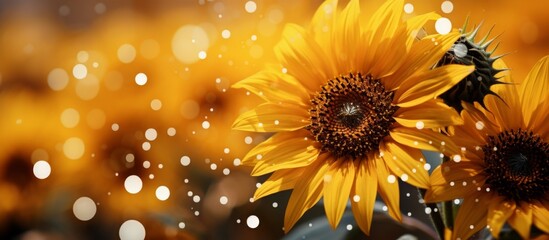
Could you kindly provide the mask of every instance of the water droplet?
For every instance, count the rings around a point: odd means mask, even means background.
[[[457,57],[461,58],[466,57],[468,53],[468,49],[466,45],[462,43],[458,43],[453,46],[454,53]]]
[[[248,136],[247,135],[244,139],[244,142],[247,144],[251,144],[253,141],[252,137]]]
[[[254,229],[258,227],[260,222],[258,217],[254,215],[250,215],[247,219],[247,226],[250,228]]]
[[[171,127],[167,129],[167,135],[170,136],[175,136],[176,134],[176,129],[172,127]]]
[[[426,207],[425,209],[425,213],[428,214],[429,214],[433,211],[432,210],[430,207]]]
[[[453,161],[457,163],[461,161],[461,156],[459,155],[454,155],[453,157]]]
[[[277,202],[273,202],[272,205],[273,208],[277,208],[278,207],[278,203]]]
[[[425,163],[427,164],[424,164],[424,169],[428,171],[431,169],[431,165],[429,163]]]
[[[180,222],[178,225],[180,229],[184,229],[186,225],[184,222]]]
[[[198,203],[199,203],[201,199],[200,196],[196,195],[194,195],[193,198],[193,202]]]
[[[350,231],[354,228],[353,227],[351,224],[348,224],[346,227],[347,230]]]
[[[96,203],[90,198],[88,197],[80,197],[74,202],[73,207],[73,212],[76,218],[82,221],[87,221],[91,219],[95,216],[97,209]]]
[[[353,198],[354,203],[355,202],[359,202],[361,198],[360,197],[359,195],[354,195]]]
[[[401,178],[402,181],[406,182],[409,178],[407,174],[402,174],[400,178]]]

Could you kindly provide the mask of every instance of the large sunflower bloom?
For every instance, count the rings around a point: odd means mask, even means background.
[[[377,191],[388,205],[390,215],[400,221],[398,177],[411,184],[423,188],[428,188],[427,166],[419,149],[441,150],[446,137],[429,129],[462,123],[458,113],[435,98],[472,72],[473,66],[449,65],[433,69],[435,64],[460,36],[458,31],[445,35],[432,35],[416,42],[415,35],[426,22],[440,17],[433,13],[417,16],[402,23],[403,0],[389,1],[380,7],[364,26],[359,19],[359,1],[353,0],[341,11],[337,11],[337,1],[326,1],[317,10],[308,29],[290,24],[283,30],[283,38],[275,48],[275,53],[282,67],[270,67],[234,85],[237,88],[243,88],[263,98],[266,102],[243,114],[235,121],[233,128],[240,130],[262,132],[277,132],[274,136],[252,149],[243,160],[243,164],[254,166],[252,174],[256,176],[274,172],[255,192],[255,199],[280,191],[294,189],[285,212],[284,230],[288,232],[304,213],[323,197],[328,221],[334,229],[338,225],[349,198],[359,227],[368,235]]]
[[[426,194],[426,201],[445,201],[460,198],[464,199],[457,215],[452,238],[466,239],[487,225],[493,236],[497,237],[502,227],[506,222],[519,233],[521,237],[528,239],[532,223],[544,232],[549,232],[549,128],[546,122],[549,112],[549,57],[543,57],[533,68],[521,85],[499,85],[491,87],[504,101],[492,95],[485,97],[486,110],[479,105],[464,104],[465,109],[462,113],[464,125],[455,127],[454,142],[462,149],[435,170],[431,177],[432,188]]]

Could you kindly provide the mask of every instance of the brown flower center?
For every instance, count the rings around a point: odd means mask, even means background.
[[[542,199],[549,191],[549,144],[545,142],[538,136],[529,131],[519,129],[502,132],[496,136],[490,136],[487,144],[483,149],[486,166],[485,172],[487,176],[486,185],[508,200],[513,200],[517,202],[524,201],[529,202]]]
[[[312,99],[312,106],[310,110],[311,122],[308,128],[317,141],[321,143],[323,151],[328,151],[338,158],[358,159],[368,153],[379,149],[379,144],[385,136],[389,134],[390,127],[395,121],[392,116],[399,107],[392,106],[393,92],[387,91],[379,79],[375,79],[370,75],[352,74],[337,77],[328,81]]]

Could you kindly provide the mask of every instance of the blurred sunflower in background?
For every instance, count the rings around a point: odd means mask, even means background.
[[[359,1],[352,0],[342,11],[338,10],[337,1],[326,1],[317,10],[308,29],[292,24],[285,26],[282,39],[274,49],[280,65],[274,65],[234,85],[235,88],[244,88],[261,97],[266,102],[241,115],[232,126],[237,130],[278,133],[253,149],[243,158],[243,164],[253,166],[252,176],[275,172],[256,190],[255,199],[284,190],[293,189],[285,214],[284,229],[287,233],[304,213],[322,198],[329,223],[334,228],[338,225],[349,198],[358,226],[369,235],[374,202],[378,191],[389,208],[390,215],[400,221],[398,177],[408,183],[423,188],[428,188],[428,177],[421,149],[445,151],[446,137],[428,129],[463,123],[454,110],[435,98],[472,72],[474,68],[469,66],[449,65],[431,69],[460,36],[459,32],[428,36],[416,42],[415,38],[419,29],[427,22],[439,18],[433,13],[416,16],[402,23],[403,1],[388,1],[377,10],[366,24],[361,24]]]
[[[502,228],[506,222],[524,239],[530,239],[532,225],[544,232],[549,233],[549,201],[549,170],[547,166],[549,159],[549,130],[545,122],[549,108],[549,57],[543,57],[532,69],[522,84],[499,85],[491,87],[500,98],[490,95],[485,98],[485,109],[477,103],[473,104],[463,103],[464,110],[462,114],[465,124],[461,126],[456,126],[453,141],[461,150],[453,153],[451,159],[434,170],[431,177],[431,187],[425,196],[426,201],[446,201],[464,198],[455,221],[452,238],[467,239],[486,226],[494,237],[499,237]]]

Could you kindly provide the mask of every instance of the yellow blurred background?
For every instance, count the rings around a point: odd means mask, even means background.
[[[230,85],[260,70],[265,64],[274,62],[273,48],[285,23],[306,25],[321,1],[259,0],[164,0],[156,1],[134,0],[101,1],[39,0],[2,0],[0,4],[0,239],[158,239],[281,239],[284,208],[287,196],[283,195],[252,203],[250,199],[260,179],[249,177],[249,169],[239,166],[240,160],[248,150],[268,136],[259,134],[233,131],[229,128],[237,115],[258,103],[259,99],[243,91],[231,89]],[[491,35],[501,44],[494,55],[510,53],[503,58],[512,70],[512,76],[520,82],[534,63],[549,52],[549,21],[545,13],[549,4],[543,1],[435,1],[409,0],[404,10],[406,17],[434,11],[449,19],[455,28],[461,27],[468,16],[470,26],[483,22],[481,37],[494,25]],[[360,1],[366,18],[382,1]],[[436,32],[433,21],[425,30],[431,33]]]

